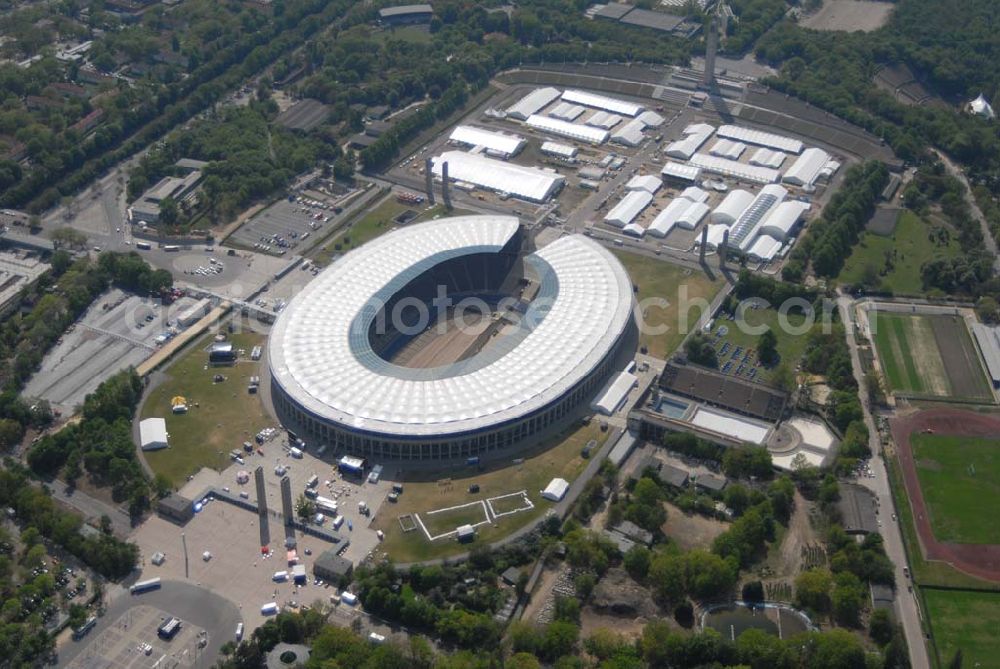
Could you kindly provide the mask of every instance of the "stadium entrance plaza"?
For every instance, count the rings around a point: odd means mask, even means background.
[[[203,469],[181,489],[180,494],[190,499],[198,499],[210,486],[227,487],[234,492],[246,490],[254,502],[256,495],[252,472],[258,466],[264,467],[267,495],[271,556],[261,555],[260,532],[257,514],[219,500],[211,501],[183,527],[158,515],[153,515],[136,530],[132,537],[141,550],[141,580],[159,576],[165,580],[187,580],[219,594],[238,606],[249,631],[262,624],[261,606],[272,601],[282,606],[292,601],[309,605],[318,600],[328,601],[336,586],[315,586],[312,572],[314,560],[333,545],[319,538],[295,531],[299,563],[305,565],[308,578],[306,585],[297,586],[290,580],[277,584],[273,579],[274,572],[290,570],[284,548],[286,529],[277,514],[281,513],[280,478],[273,471],[277,464],[285,465],[291,482],[293,505],[302,493],[309,478],[314,474],[320,478],[319,494],[332,499],[337,492],[340,510],[346,519],[339,531],[351,541],[343,556],[358,565],[380,545],[374,529],[368,527],[391,488],[392,482],[383,479],[378,484],[341,479],[332,466],[306,452],[303,458],[248,456],[245,465],[234,464],[222,472]],[[244,469],[252,473],[249,483],[241,486],[236,483],[237,472]],[[150,558],[157,552],[165,553],[167,560],[160,566],[153,565]],[[358,502],[364,500],[372,511],[367,518],[358,512]],[[187,546],[188,573],[185,577],[184,541]],[[208,560],[202,558],[207,550],[212,557]],[[353,530],[348,530],[348,521],[353,524]]]

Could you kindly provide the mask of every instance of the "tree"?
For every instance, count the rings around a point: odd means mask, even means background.
[[[888,609],[878,608],[873,611],[869,623],[869,635],[879,646],[883,646],[891,640],[894,630],[891,615]]]
[[[680,600],[686,592],[686,563],[683,555],[662,553],[653,558],[649,570],[649,582],[657,599],[662,602],[674,602]]]
[[[296,502],[296,513],[299,518],[306,521],[310,520],[315,515],[315,504],[303,495],[299,495]]]
[[[831,599],[833,613],[836,620],[840,625],[851,627],[858,627],[861,612],[864,608],[865,596],[865,590],[857,576],[849,572],[837,573],[835,580],[835,585]]]
[[[637,581],[642,582],[645,580],[650,568],[651,560],[651,552],[645,546],[639,545],[635,545],[624,554],[623,565],[630,576]]]
[[[791,392],[795,387],[796,380],[795,375],[790,366],[786,361],[782,361],[771,371],[771,382],[778,388],[787,392]]]
[[[504,664],[505,669],[540,669],[541,665],[537,658],[534,655],[524,652],[513,654]]]
[[[23,438],[24,434],[24,427],[17,421],[7,418],[0,418],[0,448],[8,449],[18,445]]]
[[[776,364],[780,358],[777,349],[777,338],[772,329],[768,329],[760,338],[758,342],[758,357],[764,365],[770,367]]]
[[[560,657],[572,654],[575,650],[579,635],[579,627],[572,622],[555,620],[546,627],[540,656],[548,662],[553,662]]]
[[[819,612],[829,611],[830,605],[830,593],[833,582],[832,576],[828,570],[818,568],[801,572],[795,579],[795,600],[797,606]]]
[[[177,203],[173,198],[168,196],[159,202],[159,219],[165,226],[173,226],[178,222],[180,213]]]
[[[161,473],[157,473],[154,477],[152,485],[154,491],[157,497],[161,499],[167,496],[172,492],[173,488],[171,480]]]
[[[78,249],[86,247],[87,243],[87,236],[83,232],[71,227],[61,227],[52,232],[51,237],[53,244],[56,248],[60,248],[65,247],[73,249]]]
[[[579,599],[561,596],[557,596],[555,601],[554,620],[574,623],[579,625],[580,619],[580,604]]]
[[[710,340],[701,332],[692,334],[685,343],[685,351],[689,360],[694,363],[713,368],[718,367],[718,361],[716,351]]]
[[[704,600],[729,594],[735,585],[738,575],[738,565],[736,561],[730,558],[725,559],[712,553],[702,550],[693,550],[686,555],[688,592],[695,598]]]

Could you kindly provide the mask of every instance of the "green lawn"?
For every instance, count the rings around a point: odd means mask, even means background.
[[[937,539],[948,542],[982,544],[1000,544],[1000,528],[993,514],[1000,506],[1000,439],[973,438],[927,434],[914,434],[912,438],[915,460],[922,490],[929,509],[931,523]]]
[[[362,216],[356,219],[322,245],[313,251],[312,260],[321,265],[327,265],[333,256],[359,247],[365,243],[396,227],[395,219],[409,208],[419,214],[410,224],[431,220],[444,216],[447,212],[442,204],[427,208],[423,205],[404,205],[390,195]],[[473,213],[455,208],[450,215],[455,216]]]
[[[572,483],[584,469],[587,461],[579,454],[590,439],[596,439],[600,448],[607,434],[600,431],[598,420],[585,425],[576,425],[539,445],[535,451],[525,454],[520,464],[504,463],[481,472],[474,467],[460,467],[446,473],[421,471],[404,472],[405,489],[397,504],[383,504],[373,523],[374,527],[386,532],[382,547],[394,561],[401,563],[447,557],[467,551],[470,544],[460,544],[452,538],[429,542],[419,528],[407,533],[401,531],[398,519],[402,514],[419,513],[426,524],[426,512],[525,490],[534,505],[533,509],[501,518],[495,524],[479,526],[474,545],[494,542],[543,515],[553,504],[542,499],[540,493],[552,478],[560,477]],[[453,530],[456,519],[481,517],[481,510],[471,508],[448,515],[447,523],[435,523],[431,532]],[[480,486],[479,493],[471,494],[467,491],[472,483]]]
[[[1000,626],[1000,593],[991,593],[932,589],[926,588],[923,593],[938,656],[939,666],[947,666],[957,650],[961,649],[963,656],[962,667],[996,667],[1000,661],[1000,635],[996,634]]]
[[[144,457],[155,472],[165,474],[176,487],[182,485],[186,478],[203,467],[222,469],[229,464],[229,451],[240,447],[243,441],[253,441],[253,435],[262,428],[274,424],[263,408],[259,395],[247,393],[248,378],[260,374],[260,363],[248,360],[253,345],[264,344],[262,335],[248,333],[230,336],[234,346],[246,352],[233,367],[207,367],[207,349],[212,340],[208,335],[196,340],[164,372],[168,378],[151,391],[141,410],[141,418],[165,417],[170,447],[164,450],[144,453]],[[172,414],[171,399],[181,395],[187,399],[189,410],[183,414]],[[213,383],[214,374],[222,374],[226,379],[220,383]]]
[[[758,369],[758,376],[768,382],[779,364],[786,363],[792,371],[803,355],[807,334],[794,334],[786,330],[802,326],[806,320],[804,315],[795,313],[789,314],[783,320],[779,318],[779,313],[773,309],[745,309],[743,315],[745,326],[742,330],[731,318],[717,318],[713,325],[712,337],[724,325],[728,330],[727,334],[719,340],[718,351],[724,341],[731,345],[728,355],[719,357],[720,369],[731,356],[736,347],[756,350],[759,342],[760,335],[745,331],[750,327],[757,328],[765,325],[774,332],[777,338],[777,348],[779,356],[779,362],[770,368],[762,366]],[[757,360],[755,354],[750,361]],[[787,328],[781,326],[786,323]]]
[[[453,531],[458,527],[467,524],[474,525],[488,519],[486,511],[481,503],[432,514],[426,513],[419,514],[423,523],[432,536],[438,535]]]
[[[929,391],[924,376],[919,372],[912,352],[915,344],[923,348],[933,341],[933,334],[924,325],[926,321],[920,317],[895,313],[875,312],[875,341],[884,373],[892,390],[913,393],[923,393]]]
[[[837,280],[841,283],[868,283],[872,287],[891,291],[897,294],[924,294],[920,268],[924,263],[935,259],[957,257],[962,251],[954,235],[946,242],[931,238],[933,229],[944,227],[931,225],[912,212],[905,210],[901,213],[893,235],[887,237],[865,232],[847,260]]]
[[[683,340],[689,328],[694,325],[702,313],[697,301],[711,302],[723,285],[723,281],[719,279],[711,280],[704,272],[674,265],[655,257],[640,255],[620,250],[612,251],[626,268],[634,285],[638,286],[637,298],[640,303],[651,298],[659,298],[667,301],[667,307],[651,306],[644,309],[644,320],[648,328],[668,327],[665,334],[654,334],[644,331],[640,331],[640,345],[646,346],[650,355],[663,359],[673,353]],[[689,308],[682,313],[682,306],[686,299]]]
[[[898,511],[900,525],[910,567],[913,581],[921,586],[936,586],[952,588],[991,589],[1000,590],[1000,585],[981,580],[959,571],[947,563],[939,561],[928,561],[924,559],[914,524],[912,509],[902,478],[898,461],[894,457],[886,459],[895,506]]]

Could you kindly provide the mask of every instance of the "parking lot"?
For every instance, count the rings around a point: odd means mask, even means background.
[[[65,666],[74,669],[106,668],[111,669],[151,669],[160,665],[191,667],[201,664],[207,642],[205,630],[187,621],[182,622],[180,630],[170,641],[158,637],[157,628],[172,615],[155,607],[142,605],[127,609],[115,622],[88,641],[87,648]]]
[[[157,338],[164,334],[177,332],[176,316],[195,302],[190,298],[182,298],[167,307],[161,306],[158,299],[142,298],[113,289],[94,302],[78,323],[70,328],[43,360],[42,365],[25,387],[24,396],[48,400],[53,408],[68,414],[105,380],[119,371],[140,364],[158,347]]]
[[[290,570],[283,545],[286,531],[281,518],[280,476],[274,472],[280,466],[291,480],[293,505],[303,492],[310,477],[319,476],[318,493],[338,502],[338,513],[346,518],[339,531],[351,541],[344,557],[357,564],[378,547],[379,539],[369,525],[391,488],[391,483],[384,481],[374,484],[345,480],[335,473],[333,466],[306,451],[301,459],[289,457],[282,446],[287,443],[284,436],[261,447],[265,455],[246,455],[245,465],[235,463],[221,473],[203,468],[179,492],[186,497],[197,500],[210,486],[228,488],[233,492],[245,492],[251,502],[256,502],[256,491],[252,472],[259,466],[264,467],[269,516],[270,556],[262,555],[257,514],[218,500],[209,502],[184,528],[157,516],[150,517],[131,536],[143,554],[140,580],[157,576],[211,585],[213,590],[238,605],[250,631],[265,620],[259,608],[270,601],[286,607],[291,602],[311,605],[317,600],[329,601],[329,595],[335,592],[334,586],[316,583],[312,570],[314,559],[333,546],[317,537],[295,532],[299,563],[306,566],[309,581],[303,586],[273,580],[274,572]],[[160,566],[151,565],[150,559],[155,552],[164,552],[167,560]],[[237,475],[242,469],[252,474],[249,481],[242,485],[237,482]],[[359,512],[358,502],[364,500],[372,511],[367,517]],[[188,564],[185,570],[184,540],[187,546]],[[329,526],[331,519],[326,517],[323,524]],[[204,560],[206,550],[211,558]]]
[[[295,201],[279,200],[254,216],[229,237],[228,242],[248,249],[279,256],[300,253],[299,249],[311,236],[325,234],[336,221],[342,207],[327,201],[323,201],[306,196],[297,196]]]

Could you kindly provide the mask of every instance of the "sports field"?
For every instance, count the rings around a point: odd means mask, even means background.
[[[940,666],[945,667],[953,658],[957,650],[961,649],[963,656],[962,667],[996,667],[1000,651],[1000,636],[996,633],[1000,625],[1000,593],[947,590],[924,588],[923,593]]]
[[[902,395],[950,398],[958,400],[987,402],[992,403],[993,397],[976,350],[963,319],[959,316],[943,315],[929,315],[876,311],[868,315],[875,331],[875,343],[883,373],[892,391]]]
[[[1000,438],[994,439],[932,434],[913,434],[911,438],[915,464],[935,537],[938,541],[975,544],[1000,544],[1000,524],[996,523],[995,513],[1000,507]]]
[[[170,447],[163,450],[143,453],[145,459],[155,472],[166,475],[176,487],[182,484],[187,476],[206,466],[219,470],[229,463],[229,451],[240,446],[244,440],[253,441],[252,436],[262,428],[273,424],[257,395],[246,392],[249,378],[260,373],[260,363],[248,360],[251,348],[265,341],[261,334],[233,334],[229,340],[246,354],[232,367],[208,367],[207,362],[208,354],[206,349],[213,339],[207,335],[192,343],[164,372],[167,378],[151,391],[141,410],[141,418],[165,417]],[[176,396],[186,397],[189,408],[188,413],[172,414],[171,399]],[[215,374],[221,374],[225,379],[218,383],[213,381]]]
[[[394,561],[402,563],[446,557],[468,551],[469,545],[458,543],[453,537],[430,542],[419,529],[404,533],[400,528],[399,515],[419,513],[421,519],[432,534],[451,531],[459,524],[478,522],[484,518],[481,505],[429,516],[427,512],[526,490],[534,508],[505,516],[490,524],[478,527],[474,545],[496,541],[543,515],[553,504],[541,498],[540,492],[552,478],[560,477],[572,482],[582,473],[587,462],[579,452],[593,438],[601,445],[607,437],[607,432],[601,432],[597,420],[586,425],[577,425],[543,443],[534,452],[525,454],[522,463],[508,462],[480,471],[475,467],[460,467],[448,472],[416,472],[404,474],[404,491],[396,504],[383,504],[373,523],[373,527],[385,531],[385,538],[382,547]],[[510,511],[515,505],[501,501],[497,512]],[[480,486],[477,493],[469,493],[469,487],[474,484]]]
[[[625,267],[634,285],[638,286],[636,297],[640,303],[649,298],[658,298],[666,300],[666,307],[650,306],[644,310],[643,318],[648,328],[640,328],[640,345],[647,347],[649,355],[664,359],[680,345],[689,329],[695,325],[702,312],[697,303],[703,301],[709,304],[723,286],[721,279],[711,280],[702,270],[693,270],[668,263],[658,258],[617,250],[613,250],[615,255]],[[647,330],[667,325],[666,334],[652,334]],[[688,308],[683,308],[686,297]]]

